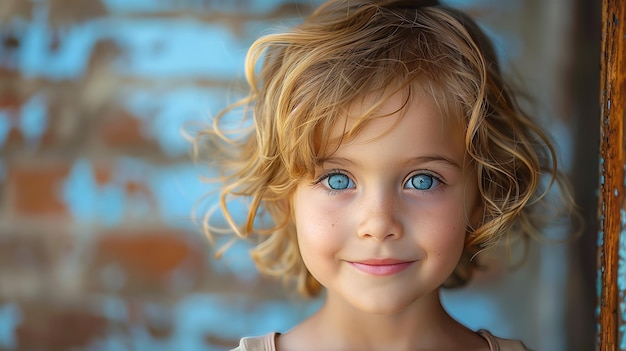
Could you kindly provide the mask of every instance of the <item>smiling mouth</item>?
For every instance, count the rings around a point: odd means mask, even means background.
[[[417,261],[408,261],[386,260],[367,260],[369,261],[353,262],[347,262],[358,270],[372,275],[381,276],[385,276],[395,274],[403,271]]]

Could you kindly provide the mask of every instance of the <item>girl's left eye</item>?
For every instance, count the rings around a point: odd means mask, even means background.
[[[408,179],[405,184],[405,188],[420,190],[430,190],[436,187],[441,182],[437,178],[431,175],[425,174],[416,174]]]

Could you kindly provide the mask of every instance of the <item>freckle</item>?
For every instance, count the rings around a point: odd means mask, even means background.
[[[333,227],[335,227],[335,224],[333,223],[330,225]]]

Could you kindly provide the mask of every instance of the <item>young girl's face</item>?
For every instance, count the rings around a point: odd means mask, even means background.
[[[398,111],[405,98],[398,93],[382,106],[380,113],[392,115],[372,120],[356,137],[340,144],[336,151],[322,162],[316,172],[316,179],[301,182],[297,187],[292,202],[300,252],[309,271],[327,290],[328,302],[332,301],[364,311],[378,313],[395,313],[418,304],[422,298],[435,292],[454,270],[462,253],[468,225],[478,220],[481,213],[475,172],[467,160],[462,126],[455,117],[444,118],[429,100],[413,96],[402,117]],[[345,121],[348,129],[356,119],[346,116],[347,120],[339,122],[332,133],[331,141],[343,133]],[[350,110],[350,115],[358,116],[362,107],[355,103]],[[327,149],[335,150],[336,144]]]

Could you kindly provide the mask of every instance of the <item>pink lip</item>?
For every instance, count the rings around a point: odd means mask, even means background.
[[[383,276],[395,274],[400,272],[408,268],[414,261],[406,261],[391,259],[370,259],[362,261],[354,262],[349,262],[352,266],[361,271],[369,274],[379,276]]]

